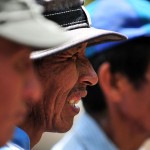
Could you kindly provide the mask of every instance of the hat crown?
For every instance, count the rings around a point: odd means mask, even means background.
[[[7,12],[15,11],[22,10],[28,10],[29,8],[27,4],[27,2],[21,1],[15,0],[17,1],[11,0],[1,0],[0,3],[0,12],[6,11]]]
[[[22,19],[20,20],[24,19],[28,18],[28,19],[32,17],[30,16],[35,17],[37,15],[41,15],[41,13],[43,10],[44,9],[33,0],[0,0],[0,21],[12,21]]]
[[[84,4],[84,1],[82,0],[48,0],[50,1],[44,0],[36,0],[40,3],[43,4],[47,12],[48,11],[59,11],[68,9],[74,7],[80,6]]]
[[[16,11],[21,10],[19,11],[26,10],[31,10],[31,8],[34,8],[41,7],[37,4],[36,4],[34,0],[0,0],[0,12],[6,11],[7,12]]]
[[[90,18],[87,11],[85,10],[83,5],[84,3],[84,1],[82,0],[48,0],[50,1],[44,0],[37,0],[37,2],[43,5],[45,9],[44,15],[47,19],[52,20],[57,23],[61,26],[65,28],[67,29],[65,30],[72,30],[74,29],[86,27],[89,28],[91,24]]]

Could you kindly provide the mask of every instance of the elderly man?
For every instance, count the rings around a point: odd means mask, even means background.
[[[67,41],[69,38],[55,23],[48,21],[41,15],[42,11],[42,7],[33,1],[25,0],[1,0],[0,3],[0,69],[0,117],[0,147],[6,143],[12,137],[13,131],[16,125],[22,122],[25,117],[27,110],[25,103],[33,103],[40,99],[41,91],[40,85],[35,74],[33,70],[32,62],[29,58],[31,51],[36,48],[40,48],[39,49],[52,47]],[[57,37],[57,42],[54,38]]]
[[[92,150],[90,149],[97,150],[138,150],[136,149],[144,150],[141,146],[146,139],[150,137],[150,41],[150,16],[149,12],[150,2],[146,1],[141,1],[129,0],[131,1],[121,0],[117,4],[115,0],[107,0],[103,1],[97,1],[87,7],[88,9],[97,11],[96,15],[94,15],[92,10],[91,14],[94,26],[114,29],[122,33],[126,33],[129,37],[128,41],[121,43],[112,43],[96,46],[92,48],[92,53],[87,50],[87,53],[90,58],[90,61],[93,65],[98,75],[99,81],[97,85],[92,88],[87,89],[88,93],[87,97],[83,99],[83,104],[86,112],[78,121],[70,133],[54,147],[53,150]],[[109,21],[113,22],[113,26],[109,24]],[[102,13],[108,11],[107,15]],[[106,19],[101,23],[102,18]],[[138,6],[142,6],[139,10]]]
[[[64,44],[53,49],[47,49],[44,51],[40,51],[32,53],[31,57],[34,61],[35,69],[39,76],[42,85],[43,91],[43,97],[41,101],[30,109],[29,115],[25,122],[21,126],[22,129],[27,132],[31,141],[31,148],[39,141],[41,137],[44,132],[65,132],[69,130],[72,126],[74,117],[79,113],[80,109],[77,105],[81,98],[85,97],[87,93],[86,88],[87,86],[91,86],[97,83],[97,76],[94,71],[88,60],[85,56],[85,51],[86,47],[90,45],[106,41],[121,40],[127,38],[115,32],[97,29],[90,27],[89,21],[85,10],[82,5],[83,5],[83,1],[65,0],[65,4],[63,0],[53,0],[48,2],[44,1],[38,1],[45,6],[46,10],[44,16],[55,21],[67,29],[69,33],[73,35],[73,38],[68,42]],[[39,57],[44,57],[41,59],[36,59]],[[54,54],[53,56],[49,56],[49,54]]]

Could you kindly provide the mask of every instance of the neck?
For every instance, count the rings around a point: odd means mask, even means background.
[[[41,137],[44,132],[44,129],[40,128],[36,128],[35,126],[32,126],[27,123],[24,123],[21,127],[28,135],[30,139],[30,147],[31,149],[40,141]]]
[[[139,148],[144,142],[148,137],[148,133],[149,132],[145,131],[134,122],[129,121],[129,120],[122,115],[121,114],[121,113],[112,108],[108,109],[110,110],[108,114],[107,113],[100,117],[99,116],[101,115],[94,115],[95,120],[96,120],[101,127],[102,127],[106,134],[113,142],[119,149],[124,150],[135,150]]]
[[[42,135],[45,131],[46,127],[43,115],[44,113],[43,106],[40,101],[39,103],[33,106],[34,105],[29,104],[27,105],[28,107],[28,111],[29,113],[24,122],[20,127],[27,133],[30,139],[30,147],[33,148],[40,140]]]

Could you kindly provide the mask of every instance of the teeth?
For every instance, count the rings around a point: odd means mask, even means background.
[[[71,100],[67,102],[69,103],[69,104],[73,106],[75,106],[76,103],[77,105],[78,101],[72,100]]]
[[[74,106],[79,109],[80,107],[76,105]]]
[[[75,104],[75,101],[74,100],[70,100],[69,103],[70,104]]]
[[[74,107],[79,108],[79,106],[74,105],[78,103],[78,101],[72,100],[71,100],[67,102],[69,103],[69,104]]]

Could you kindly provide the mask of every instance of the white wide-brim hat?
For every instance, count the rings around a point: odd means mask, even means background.
[[[51,48],[58,45],[62,44],[68,40],[70,39],[70,37],[68,33],[64,31],[65,30],[52,21],[48,20],[43,16],[42,17],[42,12],[43,8],[42,7],[31,0],[11,0],[9,1],[5,0],[1,0],[0,3],[1,7],[0,16],[0,37],[3,37],[12,41],[32,47],[39,49],[44,49]]]
[[[45,50],[36,51],[31,54],[31,58],[33,59],[37,59],[43,57],[62,51],[67,50],[84,42],[87,42],[87,47],[90,46],[101,43],[112,41],[116,41],[123,40],[127,39],[127,37],[123,35],[116,32],[111,31],[107,30],[98,29],[91,27],[90,19],[88,15],[88,14],[83,6],[79,6],[78,8],[73,7],[71,8],[67,8],[67,10],[63,10],[54,12],[54,11],[45,12],[44,15],[47,18],[55,21],[61,26],[65,28],[66,28],[67,32],[72,36],[69,41],[65,42],[65,43],[54,48],[45,49]]]

